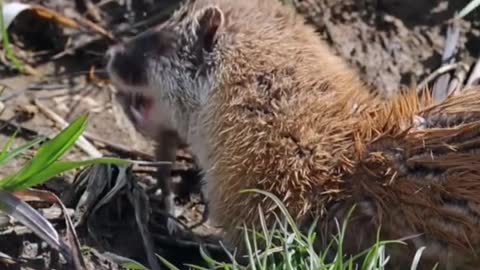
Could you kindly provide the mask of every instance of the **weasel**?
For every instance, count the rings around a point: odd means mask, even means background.
[[[480,247],[480,182],[480,157],[474,153],[478,149],[480,95],[475,90],[434,105],[428,95],[419,98],[414,91],[402,93],[388,101],[370,92],[348,65],[334,54],[294,10],[276,0],[192,0],[186,2],[168,21],[128,41],[110,48],[108,70],[113,82],[124,96],[139,98],[140,102],[127,102],[125,107],[133,116],[139,128],[154,137],[165,131],[174,133],[180,140],[189,144],[205,173],[205,190],[211,220],[224,229],[226,242],[235,247],[242,247],[241,231],[236,228],[245,223],[259,228],[258,207],[264,211],[268,225],[276,222],[273,213],[280,214],[274,202],[258,194],[240,192],[246,189],[266,190],[280,198],[299,225],[307,227],[318,217],[319,248],[325,247],[336,228],[336,220],[344,222],[351,207],[356,206],[345,241],[347,252],[359,252],[373,244],[379,227],[382,237],[388,240],[409,237],[410,256],[421,246],[428,247],[422,258],[428,262],[447,264],[446,258],[453,254],[460,264],[468,260],[479,262],[472,251]],[[405,252],[391,251],[408,266],[414,256],[407,257]]]

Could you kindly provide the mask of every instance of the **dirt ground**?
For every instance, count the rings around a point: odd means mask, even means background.
[[[37,77],[21,75],[4,65],[0,67],[0,85],[5,86],[0,98],[4,106],[0,119],[0,142],[2,146],[16,128],[22,128],[15,146],[39,135],[48,135],[58,133],[60,124],[47,115],[49,111],[53,111],[66,121],[71,121],[84,112],[90,113],[87,132],[96,139],[91,141],[104,154],[143,160],[149,159],[152,152],[152,142],[135,132],[114,99],[113,89],[102,80],[105,76],[103,52],[114,42],[90,29],[84,30],[64,28],[28,13],[19,17],[10,30],[17,55],[42,75]],[[448,20],[470,1],[462,0],[295,0],[295,7],[318,29],[319,37],[325,39],[335,51],[355,67],[366,82],[379,91],[391,93],[401,88],[418,84],[441,65]],[[128,7],[129,1],[88,1],[40,0],[23,2],[40,4],[67,17],[88,18],[120,39],[136,33],[163,20],[178,3],[174,0],[141,0],[131,1],[133,7]],[[127,241],[140,242],[136,233],[129,233],[135,225],[116,226],[126,218],[134,219],[131,213],[122,213],[122,219],[107,214],[101,215],[105,224],[112,223],[108,230],[121,237],[107,236],[101,241],[95,241],[87,230],[79,228],[80,242],[102,251],[109,251],[147,263],[141,245],[132,245]],[[38,268],[29,268],[23,264],[22,269],[54,269],[45,258],[49,257],[48,249],[37,243],[34,235],[16,230],[4,230],[0,222],[0,252],[36,263]],[[153,212],[149,228],[154,239],[156,251],[177,264],[198,261],[198,253],[195,245],[167,239],[164,228],[155,223],[156,218]],[[477,11],[461,22],[460,39],[457,56],[470,67],[480,55],[480,15]],[[174,176],[179,179],[179,188],[198,186],[199,175],[188,154],[180,152]],[[179,210],[184,212],[182,220],[192,223],[200,219],[202,208],[197,188],[188,191],[179,203]],[[75,174],[71,173],[41,187],[64,196],[71,195],[72,184]],[[17,170],[25,160],[19,159],[1,168],[0,175],[4,176]],[[148,186],[153,182],[152,177],[138,169],[134,171],[140,178],[140,186]],[[67,159],[82,159],[87,157],[86,153],[76,147],[68,154]],[[0,269],[20,269],[21,263],[6,264],[0,255]],[[214,230],[205,224],[194,230],[201,235],[207,235]],[[117,269],[99,261],[94,264],[101,269]],[[95,16],[87,15],[90,10],[100,11],[100,20],[96,21]],[[64,227],[61,219],[54,222],[61,231]],[[161,207],[152,199],[150,208]],[[81,3],[91,3],[95,8],[84,7]],[[68,207],[75,210],[76,203],[72,202]]]

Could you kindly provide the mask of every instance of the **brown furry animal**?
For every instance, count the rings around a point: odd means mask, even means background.
[[[387,102],[370,93],[343,61],[334,55],[294,11],[275,0],[198,0],[187,2],[169,21],[111,50],[108,68],[112,79],[122,93],[139,97],[140,101],[126,106],[147,131],[156,136],[159,130],[175,130],[181,139],[189,143],[206,174],[206,190],[212,220],[225,229],[227,241],[233,246],[241,247],[242,239],[236,227],[243,224],[259,226],[257,207],[261,207],[267,214],[267,222],[273,223],[274,202],[256,194],[240,193],[244,188],[266,190],[281,198],[298,223],[306,226],[319,216],[318,230],[321,234],[319,249],[335,231],[335,218],[342,222],[353,205],[357,206],[345,243],[348,252],[358,252],[374,243],[377,230],[380,225],[383,238],[392,239],[415,236],[410,242],[411,251],[427,245],[425,258],[427,262],[441,261],[446,266],[448,255],[454,255],[458,263],[448,259],[448,264],[460,265],[467,261],[478,262],[473,252],[480,247],[480,166],[480,157],[476,154],[480,141],[480,93],[470,92],[451,98],[438,105],[433,105],[428,96],[420,98],[414,93],[402,94]],[[392,250],[401,263],[406,252]]]

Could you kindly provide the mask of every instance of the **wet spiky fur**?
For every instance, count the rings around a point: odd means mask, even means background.
[[[480,115],[479,88],[447,99],[439,104],[432,104],[431,98],[419,98],[414,94],[400,95],[378,111],[364,120],[358,138],[364,137],[363,142],[356,142],[364,146],[359,159],[352,161],[356,164],[354,173],[345,177],[347,184],[345,191],[370,200],[375,210],[374,223],[381,226],[385,235],[390,238],[399,238],[416,234],[423,234],[412,239],[415,249],[427,246],[425,257],[434,261],[439,261],[444,265],[450,264],[455,267],[468,263],[478,266],[479,260],[476,253],[480,247],[480,235],[478,229],[480,222],[480,159],[479,153],[480,139]],[[374,130],[378,134],[374,137],[364,136]]]
[[[213,221],[224,228],[228,242],[235,247],[242,247],[241,231],[235,228],[243,224],[259,226],[258,206],[264,211],[268,224],[274,221],[273,213],[278,212],[272,201],[257,194],[239,192],[245,189],[259,189],[271,192],[281,199],[299,224],[308,226],[314,218],[319,218],[320,249],[334,231],[337,218],[341,223],[352,206],[357,206],[344,247],[352,252],[358,252],[374,243],[377,230],[381,226],[382,238],[393,239],[415,236],[410,242],[411,251],[427,245],[426,258],[433,262],[453,256],[461,263],[478,261],[473,255],[480,246],[480,234],[476,229],[480,224],[480,156],[476,153],[480,143],[480,92],[472,91],[450,98],[438,105],[433,104],[428,95],[419,98],[414,91],[406,92],[386,101],[368,92],[354,73],[322,43],[314,32],[293,9],[283,6],[276,0],[199,0],[188,2],[170,21],[150,32],[150,36],[163,36],[161,50],[147,51],[154,56],[142,58],[146,65],[136,73],[145,75],[140,86],[132,79],[128,87],[155,97],[157,108],[163,108],[161,118],[168,121],[190,145],[205,172],[209,208]],[[127,46],[143,48],[145,39],[133,39]],[[205,37],[211,46],[207,49],[197,47]]]
[[[355,104],[356,97],[363,96],[363,89],[314,99],[306,119],[301,118],[303,109],[296,110],[298,122],[292,121],[290,125],[283,123],[282,132],[268,133],[265,126],[280,124],[257,115],[240,127],[235,118],[238,114],[228,115],[233,110],[219,111],[219,118],[211,122],[220,125],[211,133],[217,149],[228,149],[216,153],[211,158],[217,161],[210,172],[213,177],[211,202],[218,222],[226,228],[231,241],[237,246],[242,246],[241,231],[233,227],[245,223],[259,225],[258,204],[267,214],[267,219],[272,223],[273,217],[266,211],[274,208],[274,202],[251,194],[239,193],[240,190],[254,188],[266,190],[280,197],[300,224],[311,221],[314,217],[320,217],[318,231],[333,233],[334,218],[342,220],[353,205],[358,206],[354,216],[366,222],[360,227],[351,224],[353,236],[347,239],[345,246],[353,252],[358,252],[374,243],[377,230],[380,225],[383,239],[398,239],[411,236],[413,245],[412,252],[423,246],[427,246],[424,256],[425,261],[447,263],[446,259],[454,258],[462,263],[469,260],[478,263],[474,253],[480,248],[480,236],[478,229],[480,222],[480,159],[478,154],[480,145],[480,91],[471,91],[448,99],[440,104],[433,104],[429,96],[420,99],[414,91],[399,95],[388,102],[381,102],[377,99],[371,98]],[[307,125],[301,124],[318,114],[321,119],[314,119]],[[411,253],[403,259],[411,261]],[[222,128],[231,123],[227,132]]]

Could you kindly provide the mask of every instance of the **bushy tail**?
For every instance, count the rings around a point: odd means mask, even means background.
[[[414,95],[403,95],[378,110],[368,121],[369,128],[375,130],[363,133],[375,134],[370,142],[366,143],[356,170],[349,181],[353,196],[357,202],[370,201],[373,205],[368,211],[372,217],[388,237],[397,238],[420,235],[412,240],[416,249],[427,245],[427,253],[440,259],[447,254],[455,254],[465,258],[475,256],[480,249],[480,89],[473,89],[451,97],[438,104],[433,104],[430,98],[421,99]]]

